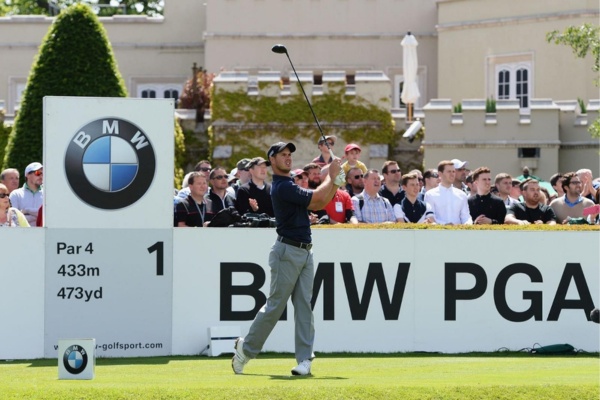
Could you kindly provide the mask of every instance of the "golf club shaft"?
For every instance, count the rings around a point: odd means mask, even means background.
[[[287,51],[284,51],[289,61],[295,75],[298,83],[313,116],[325,145],[328,149],[333,160],[334,156],[332,150],[323,132],[322,128],[305,91],[297,73],[290,57]]]

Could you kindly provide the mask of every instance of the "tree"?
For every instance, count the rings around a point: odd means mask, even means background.
[[[200,67],[198,69],[195,62],[192,69],[193,71],[193,77],[186,82],[181,96],[179,102],[179,107],[183,109],[196,109],[196,121],[200,122],[204,121],[204,111],[210,107],[210,89],[214,77],[214,73],[208,73]]]
[[[4,161],[5,167],[12,167],[22,171],[28,163],[42,160],[43,140],[43,96],[50,96],[126,97],[127,93],[124,82],[117,68],[116,62],[105,30],[89,6],[77,3],[61,12],[43,40],[37,58],[32,67],[24,93],[21,107],[15,121],[13,131],[10,136]]]
[[[0,3],[0,16],[11,15],[48,15],[48,1],[28,0],[2,0]]]
[[[90,5],[95,13],[100,16],[111,16],[115,14],[142,15],[155,16],[162,15],[164,6],[164,0],[0,0],[0,16],[9,15],[55,15],[60,11],[72,5],[81,3]],[[103,7],[97,7],[98,4]]]
[[[585,58],[591,52],[594,59],[594,64],[592,68],[596,73],[600,72],[600,27],[587,23],[580,26],[571,26],[567,28],[561,33],[557,30],[548,33],[546,38],[548,42],[553,42],[556,44],[570,45],[577,58]],[[600,117],[592,125],[589,130],[593,137],[600,137]],[[594,82],[596,86],[600,86],[600,81],[597,77]]]

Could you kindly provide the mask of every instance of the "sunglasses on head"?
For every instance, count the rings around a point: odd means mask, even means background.
[[[0,193],[0,198],[5,198],[9,196],[9,194],[7,193]]]

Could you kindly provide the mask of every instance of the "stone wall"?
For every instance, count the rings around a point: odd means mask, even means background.
[[[507,172],[516,176],[520,175],[523,167],[528,166],[533,174],[546,180],[557,171],[566,172],[583,168],[590,168],[596,177],[600,174],[599,155],[599,139],[591,137],[587,128],[598,116],[598,101],[590,101],[586,114],[581,114],[576,101],[554,101],[550,99],[531,99],[530,113],[523,113],[517,101],[497,101],[496,113],[486,113],[484,99],[462,100],[462,114],[453,114],[453,105],[449,99],[434,99],[423,108],[426,118],[426,136],[423,143],[425,154],[425,165],[429,168],[435,167],[440,160],[457,158],[468,161],[471,169],[484,165],[491,168],[493,175],[500,172]]]

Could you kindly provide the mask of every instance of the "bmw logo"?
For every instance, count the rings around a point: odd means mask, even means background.
[[[87,353],[84,348],[78,345],[70,345],[65,351],[63,357],[63,364],[66,370],[70,373],[75,375],[80,373],[84,371],[87,365],[88,361],[88,357]]]
[[[116,118],[103,118],[91,122],[82,127],[72,138],[67,148],[65,159],[65,170],[68,182],[74,193],[83,201],[89,205],[97,208],[111,210],[124,208],[138,201],[147,191],[153,180],[156,167],[156,160],[154,150],[148,138],[140,128],[128,121]]]

